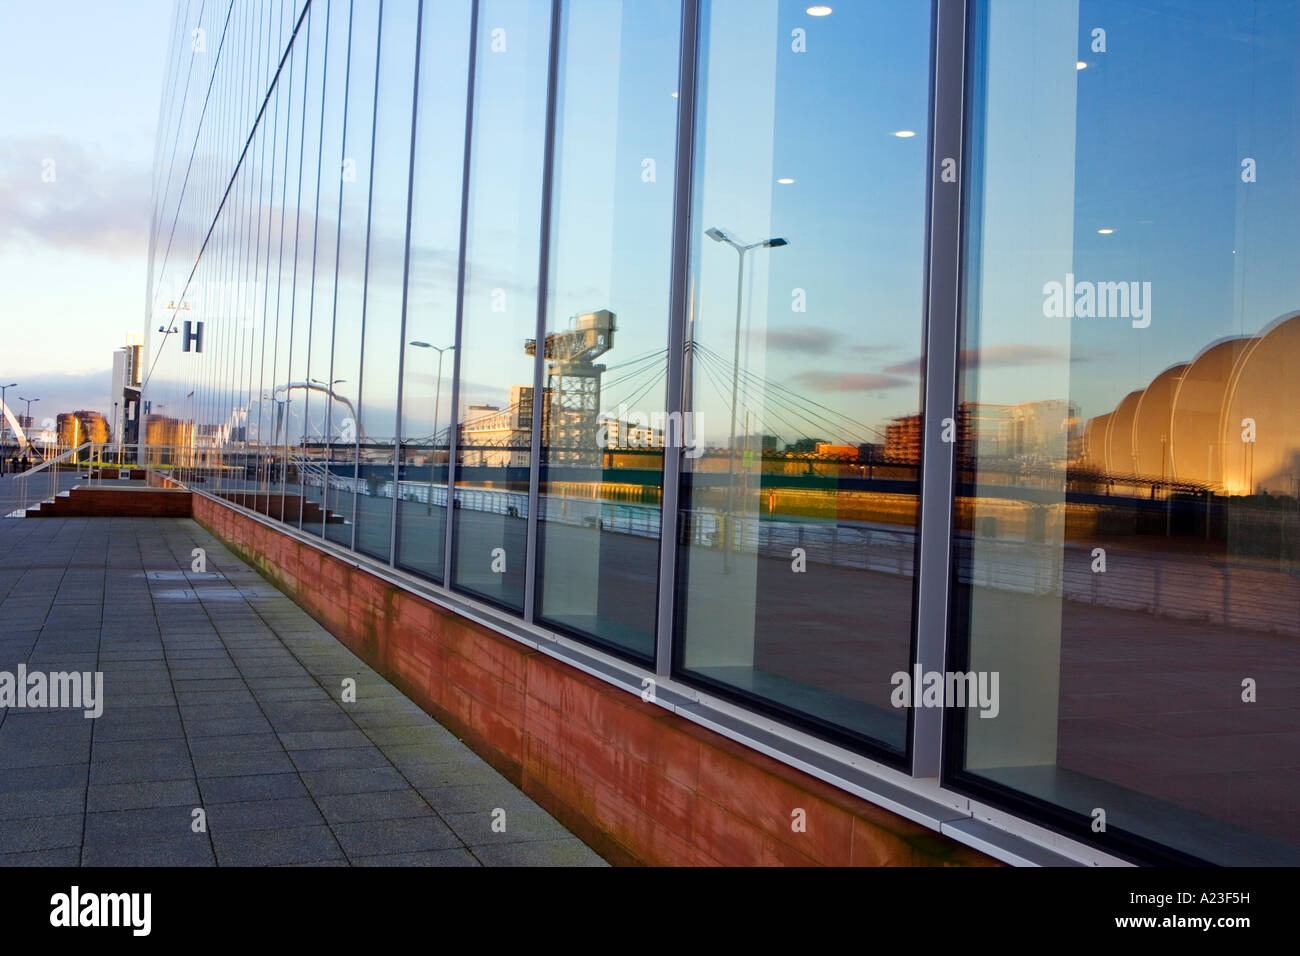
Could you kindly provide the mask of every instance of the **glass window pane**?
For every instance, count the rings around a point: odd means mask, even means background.
[[[482,0],[479,11],[469,223],[461,347],[457,355],[459,391],[453,582],[458,587],[517,610],[523,606],[527,507],[531,447],[534,360],[525,352],[525,343],[536,336],[538,256],[548,63],[549,5],[525,0]]]
[[[360,478],[356,518],[356,549],[386,561],[391,555],[393,508],[396,497],[395,446],[399,356],[401,351],[403,272],[404,268],[418,5],[417,0],[388,0],[383,4],[378,95],[376,100],[374,166],[371,196],[360,417],[367,437],[361,447]]]
[[[347,406],[334,400],[333,379],[334,297],[337,266],[340,198],[348,184],[342,178],[349,43],[349,0],[330,0],[325,7],[312,6],[324,13],[324,74],[321,94],[323,112],[318,177],[318,191],[312,265],[311,325],[304,413],[307,438],[304,444],[304,530],[323,535],[327,526],[344,521],[340,508],[329,508],[336,499],[336,486],[345,480],[333,472],[330,462],[330,448],[336,414],[341,422],[348,414]]]
[[[659,535],[672,234],[680,4],[671,0],[572,0],[564,5],[554,181],[541,464],[538,588],[540,618],[549,624],[643,658],[653,657]]]
[[[784,0],[714,0],[703,5],[688,381],[692,433],[702,442],[683,462],[677,585],[676,666],[728,693],[760,699],[780,712],[900,753],[906,746],[907,712],[891,704],[892,675],[908,671],[913,615],[913,559],[916,533],[930,21],[928,4],[836,4],[829,16],[813,16],[807,3]]]
[[[293,323],[290,364],[283,392],[286,452],[286,492],[292,505],[286,509],[286,520],[300,527],[312,517],[304,506],[306,495],[316,474],[308,449],[311,437],[307,414],[311,395],[309,358],[311,338],[314,326],[313,271],[316,250],[318,190],[321,166],[322,84],[328,11],[325,5],[311,6],[296,43],[301,45],[294,56],[303,62],[302,82],[303,118],[299,164],[298,214],[294,224],[295,241]]]
[[[1215,863],[1300,863],[1295,676],[1300,670],[1297,561],[1300,433],[1293,410],[1300,404],[1300,280],[1294,224],[1300,208],[1300,88],[1294,50],[1300,38],[1300,4],[1287,0],[1245,5],[995,1],[978,6],[973,167],[958,453],[958,644],[970,670],[999,677],[1000,709],[995,720],[965,711],[961,779],[1052,806],[1077,836],[1109,844],[1135,835]]]
[[[348,60],[343,155],[342,165],[336,172],[342,183],[333,312],[333,349],[331,374],[323,377],[332,399],[328,407],[327,429],[329,481],[327,489],[325,535],[346,547],[352,544],[358,476],[358,449],[369,440],[358,413],[365,277],[366,246],[379,20],[378,4],[356,2],[351,5],[350,55]]]
[[[447,476],[452,415],[450,391],[454,358],[464,140],[471,4],[465,0],[425,0],[413,186],[402,391],[401,495],[398,501],[397,564],[441,582],[445,553]]]

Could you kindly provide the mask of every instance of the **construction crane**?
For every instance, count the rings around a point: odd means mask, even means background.
[[[603,309],[572,317],[572,328],[548,334],[545,339],[543,355],[548,361],[546,396],[550,406],[544,410],[543,424],[544,432],[543,441],[550,462],[572,464],[597,464],[601,453],[597,446],[598,417],[600,410],[600,380],[607,367],[593,361],[613,347],[616,317],[613,312]],[[525,341],[525,353],[533,357],[536,352],[536,339]]]

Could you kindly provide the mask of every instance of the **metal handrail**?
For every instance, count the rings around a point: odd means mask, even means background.
[[[92,443],[86,442],[30,469],[12,476],[0,490],[0,514],[4,517],[23,517],[32,506],[54,500],[60,492],[59,479],[63,465],[71,463],[78,464],[82,454],[92,447]]]

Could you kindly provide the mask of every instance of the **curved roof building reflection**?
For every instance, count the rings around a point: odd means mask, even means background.
[[[1113,411],[1089,419],[1084,428],[1084,462],[1090,467],[1115,475],[1206,485],[1230,494],[1296,494],[1300,489],[1300,426],[1294,411],[1300,407],[1300,378],[1293,373],[1300,365],[1300,313],[1291,313],[1276,320],[1257,336],[1227,338],[1209,345],[1189,362],[1176,364],[1158,374],[1145,388],[1129,393]]]

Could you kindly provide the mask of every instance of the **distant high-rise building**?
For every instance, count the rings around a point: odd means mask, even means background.
[[[126,345],[116,350],[113,355],[113,378],[110,400],[112,411],[109,423],[111,438],[113,442],[132,443],[138,441],[138,432],[141,380],[140,376],[142,348],[139,335],[129,334]]]

